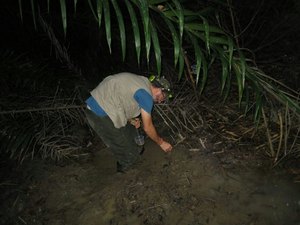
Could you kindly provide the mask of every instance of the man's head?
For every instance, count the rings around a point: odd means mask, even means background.
[[[169,99],[170,98],[172,98],[172,94],[171,92],[170,85],[169,81],[164,78],[165,77],[160,77],[153,75],[152,74],[149,78],[149,79],[151,83],[151,89],[154,101],[155,102],[161,103],[162,102]]]

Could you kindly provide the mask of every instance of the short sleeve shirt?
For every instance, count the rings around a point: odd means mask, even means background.
[[[153,101],[153,97],[144,89],[139,89],[135,92],[134,97],[134,98],[137,102],[140,108],[141,108],[150,114],[152,110],[154,102]],[[103,109],[96,101],[91,95],[86,101],[88,108],[90,108],[96,115],[101,116],[107,116],[107,114]]]

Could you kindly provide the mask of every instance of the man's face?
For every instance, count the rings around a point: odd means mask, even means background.
[[[153,95],[154,102],[156,103],[160,103],[164,101],[165,101],[166,97],[166,95],[162,90],[161,88],[155,88]]]

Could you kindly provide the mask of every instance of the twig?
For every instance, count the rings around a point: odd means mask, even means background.
[[[274,157],[274,155],[275,155],[272,141],[270,133],[267,122],[266,116],[264,110],[263,106],[262,108],[262,113],[264,121],[265,129],[266,127],[266,134],[269,146],[271,152],[271,156]]]
[[[56,106],[52,107],[36,108],[27,109],[19,110],[12,110],[4,111],[0,112],[0,115],[11,114],[25,113],[29,113],[43,111],[55,111],[59,110],[76,109],[83,109],[87,106],[85,105],[71,105],[67,106]]]
[[[18,218],[20,221],[26,225],[27,225],[27,222],[19,216],[18,217]]]

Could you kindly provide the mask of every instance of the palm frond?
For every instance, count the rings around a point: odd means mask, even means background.
[[[64,32],[65,37],[66,36],[67,28],[67,13],[66,4],[65,0],[60,0],[61,10],[62,20]]]
[[[70,80],[60,80],[57,71],[53,74],[49,74],[49,70],[46,72],[42,66],[25,59],[10,52],[0,54],[1,61],[0,66],[1,70],[0,75],[0,85],[6,88],[1,88],[0,106],[1,110],[0,115],[1,119],[0,140],[0,150],[2,154],[21,162],[28,157],[41,156],[45,158],[51,158],[56,160],[67,157],[71,157],[81,149],[83,144],[80,134],[76,135],[76,131],[71,128],[85,124],[81,102],[78,90],[69,93],[67,86],[74,77],[70,73]]]
[[[35,5],[33,1],[34,0],[31,0],[31,4],[32,12],[33,21],[35,29],[37,29],[36,20],[36,16]]]
[[[111,23],[110,12],[110,8],[108,0],[103,0],[103,6],[105,22],[106,37],[109,48],[110,54],[111,52]]]
[[[115,10],[118,22],[120,34],[121,45],[122,49],[122,57],[123,61],[125,60],[126,48],[126,33],[125,29],[124,20],[120,9],[116,0],[112,0],[112,3]]]
[[[137,17],[132,5],[130,2],[131,1],[126,0],[125,2],[129,13],[132,25],[133,32],[134,34],[135,46],[137,58],[138,64],[140,64],[140,60],[141,44],[141,40],[139,27]]]

